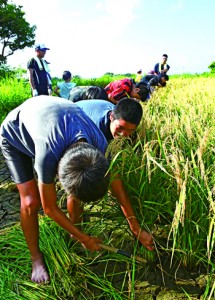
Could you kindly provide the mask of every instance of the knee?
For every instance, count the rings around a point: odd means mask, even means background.
[[[41,204],[40,200],[36,198],[34,198],[30,196],[26,196],[23,198],[21,198],[21,210],[31,211],[38,212],[40,208]]]

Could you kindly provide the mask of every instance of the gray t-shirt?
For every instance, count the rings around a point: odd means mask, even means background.
[[[6,138],[9,143],[17,149],[28,156],[35,159],[35,167],[39,180],[45,183],[52,183],[57,172],[58,164],[63,154],[68,147],[82,138],[86,139],[88,143],[98,149],[104,154],[107,147],[107,142],[103,134],[86,114],[75,104],[67,100],[60,98],[48,96],[38,96],[27,100],[22,104],[8,114],[1,126],[1,135]]]

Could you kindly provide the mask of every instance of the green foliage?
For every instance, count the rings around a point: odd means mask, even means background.
[[[14,76],[16,72],[14,68],[10,67],[10,66],[5,64],[1,64],[0,67],[0,78],[10,78],[14,77]]]
[[[22,11],[22,6],[17,5],[8,3],[9,2],[5,0],[0,2],[0,43],[2,47],[0,54],[0,64],[3,63],[3,64],[7,62],[7,57],[13,54],[17,50],[23,49],[26,47],[30,47],[34,45],[35,39],[35,34],[36,26],[32,26],[26,21],[25,16],[25,12]]]
[[[211,71],[211,73],[215,73],[215,61],[211,63],[208,67]]]
[[[6,78],[1,80],[0,83],[0,123],[1,123],[9,112],[16,107],[22,103],[22,102],[31,97],[31,91],[29,83],[27,82],[23,79],[19,79],[14,76],[18,73],[13,74],[14,77]]]
[[[78,75],[73,76],[73,77],[72,81],[76,83],[76,86],[99,86],[104,88],[104,87],[112,81],[124,78],[129,76],[121,75],[115,75],[112,73],[106,73],[106,74],[99,78],[82,78]],[[61,78],[54,77],[53,79],[52,77],[53,86],[56,86],[57,81],[62,80]],[[128,77],[133,78],[136,76],[133,74],[129,74],[130,76]]]

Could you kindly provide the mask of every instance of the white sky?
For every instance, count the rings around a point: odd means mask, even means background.
[[[215,59],[215,41],[214,37],[215,23],[215,0],[209,0],[78,0],[54,0],[50,1],[40,0],[33,1],[27,0],[11,0],[14,4],[23,6],[22,10],[26,13],[26,20],[32,25],[36,25],[36,43],[43,43],[50,48],[45,57],[50,63],[51,75],[61,77],[63,70],[70,70],[73,75],[79,75],[84,78],[99,77],[108,71],[116,74],[135,73],[141,67],[144,73],[153,68],[154,64],[160,61],[162,54],[167,53],[169,57],[168,62],[171,68],[168,74],[195,73],[209,72],[208,67]],[[28,48],[18,52],[8,58],[8,65],[26,68],[27,61],[34,56],[34,48]]]

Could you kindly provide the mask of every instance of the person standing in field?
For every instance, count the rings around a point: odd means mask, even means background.
[[[35,52],[36,56],[28,61],[27,66],[28,71],[29,75],[29,80],[32,91],[32,96],[34,97],[40,95],[51,95],[52,93],[52,85],[50,73],[49,64],[44,58],[46,51],[51,49],[47,48],[44,44],[39,44],[35,46]]]
[[[142,74],[142,69],[141,69],[137,71],[137,76],[136,74],[135,82],[140,82],[141,79],[143,75]]]
[[[57,85],[53,91],[53,93],[54,93],[59,97],[67,99],[69,98],[70,92],[76,85],[76,83],[71,82],[72,78],[72,75],[70,71],[64,71],[62,77],[64,81],[62,82],[57,82]]]
[[[170,67],[167,63],[168,57],[168,55],[163,53],[162,58],[160,63],[156,63],[153,70],[148,73],[151,74],[158,75],[162,74],[166,74],[169,71]]]
[[[67,100],[58,97],[38,96],[37,102],[32,97],[10,112],[1,125],[0,132],[0,145],[7,164],[20,195],[21,204],[20,212],[22,229],[30,252],[32,263],[32,270],[31,281],[38,283],[43,283],[50,280],[44,257],[39,246],[39,233],[38,214],[41,204],[46,215],[67,231],[86,248],[92,251],[97,251],[101,250],[99,238],[90,236],[81,231],[76,225],[80,222],[80,217],[82,213],[82,202],[88,202],[95,201],[103,197],[109,186],[110,179],[108,173],[109,163],[104,156],[107,146],[107,141],[103,134],[81,108]],[[149,250],[154,250],[152,235],[141,229],[119,175],[115,175],[111,183],[111,190],[113,194],[119,201],[123,212],[135,237]],[[69,217],[58,207],[55,185],[56,175],[68,194],[67,205]],[[34,163],[34,168],[37,174],[37,181],[34,177],[32,159]]]

